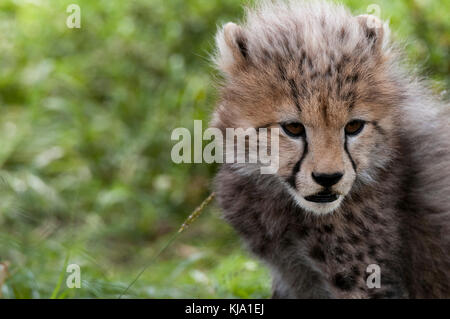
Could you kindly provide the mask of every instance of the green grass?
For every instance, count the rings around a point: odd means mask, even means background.
[[[0,2],[0,135],[0,262],[8,260],[10,276],[1,289],[4,298],[116,298],[147,264],[147,269],[125,297],[152,298],[200,297],[205,298],[264,298],[270,296],[270,279],[267,269],[241,248],[241,241],[229,226],[220,219],[220,213],[213,205],[156,260],[151,257],[166,243],[182,222],[209,193],[212,177],[218,167],[206,164],[176,165],[170,160],[171,132],[176,127],[192,128],[194,119],[207,120],[217,98],[212,84],[217,74],[211,67],[208,56],[212,51],[216,25],[229,21],[239,21],[243,13],[240,1],[186,0],[75,1],[81,8],[81,29],[68,29],[65,24],[67,16],[66,9],[71,0],[51,1],[4,0]],[[395,38],[408,41],[407,52],[413,62],[421,65],[423,75],[433,75],[436,90],[449,89],[450,3],[443,1],[349,1],[354,13],[365,13],[368,4],[379,3],[383,19],[389,17]],[[67,289],[65,264],[80,264],[82,289]]]

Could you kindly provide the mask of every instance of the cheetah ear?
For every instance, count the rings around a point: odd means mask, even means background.
[[[363,14],[365,15],[360,15],[356,17],[359,23],[363,30],[364,34],[369,42],[371,42],[373,48],[377,51],[382,51],[386,46],[389,40],[389,36],[390,32],[387,22],[383,23],[377,16],[371,15]]]
[[[216,36],[216,41],[217,51],[214,60],[218,68],[223,72],[227,74],[232,74],[234,70],[239,70],[247,65],[248,59],[248,55],[247,38],[243,29],[234,23],[230,22],[224,25],[224,27],[219,30]]]

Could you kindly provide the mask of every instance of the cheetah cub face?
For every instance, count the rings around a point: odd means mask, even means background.
[[[401,101],[395,78],[389,72],[388,57],[390,51],[384,48],[388,30],[381,23],[376,27],[368,23],[369,16],[352,17],[352,23],[348,24],[348,19],[327,24],[328,17],[321,17],[319,11],[316,23],[304,25],[302,13],[283,12],[275,13],[280,18],[267,17],[267,23],[263,23],[264,17],[253,18],[250,11],[243,27],[230,22],[220,30],[216,38],[218,48],[215,61],[224,75],[220,101],[214,115],[212,125],[223,130],[227,128],[278,128],[279,148],[279,166],[276,177],[304,210],[318,214],[327,214],[337,209],[353,189],[367,186],[377,178],[377,173],[390,161],[396,117],[396,107]],[[348,16],[345,11],[341,16]]]

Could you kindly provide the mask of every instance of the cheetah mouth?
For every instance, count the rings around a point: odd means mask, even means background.
[[[306,199],[305,200],[318,203],[327,203],[332,202],[338,199],[339,196],[336,194],[332,193],[328,191],[322,191],[317,194],[304,197]]]

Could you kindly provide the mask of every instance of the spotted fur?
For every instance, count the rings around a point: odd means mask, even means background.
[[[306,127],[306,137],[293,139],[280,131],[280,166],[277,174],[263,175],[250,164],[223,164],[215,180],[219,203],[225,218],[240,234],[251,251],[267,264],[273,275],[273,298],[450,298],[450,137],[449,104],[432,96],[425,81],[419,80],[404,69],[401,55],[389,39],[389,29],[386,24],[369,16],[354,16],[343,6],[323,1],[264,1],[247,10],[246,19],[241,25],[230,23],[221,28],[216,36],[217,48],[215,63],[224,76],[220,89],[221,97],[213,116],[212,126],[217,128],[280,127],[280,122],[299,121]],[[313,172],[330,173],[343,172],[343,178],[331,189],[340,196],[334,203],[309,203],[304,197],[323,189],[311,177]],[[381,288],[370,289],[366,284],[367,268],[372,263],[381,267]],[[356,138],[344,134],[344,126],[354,118],[363,118],[367,124]]]

